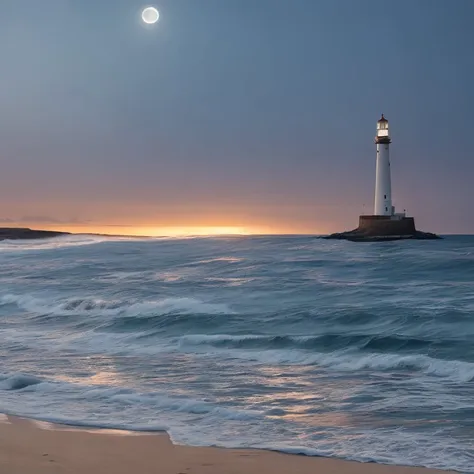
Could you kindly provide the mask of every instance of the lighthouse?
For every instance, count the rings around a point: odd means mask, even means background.
[[[379,216],[390,216],[394,215],[394,208],[392,207],[391,186],[391,176],[389,150],[391,141],[388,121],[382,113],[381,119],[377,123],[377,128],[375,140],[376,146],[376,175],[375,196],[374,215]]]
[[[407,217],[405,213],[396,213],[395,208],[392,204],[391,183],[391,169],[389,151],[391,140],[388,120],[382,115],[378,121],[375,140],[376,148],[376,174],[374,215],[359,215],[359,226],[352,230],[333,234],[323,237],[329,239],[340,239],[358,242],[372,242],[411,239],[439,239],[440,237],[432,233],[418,231],[415,226],[415,221],[413,217]]]

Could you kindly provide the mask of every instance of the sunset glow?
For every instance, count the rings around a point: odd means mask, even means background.
[[[32,223],[26,227],[37,228],[41,227],[46,230],[55,230],[74,233],[89,233],[111,235],[142,236],[145,237],[178,237],[201,236],[236,235],[266,234],[265,229],[237,227],[238,226],[198,226],[186,227],[182,226],[166,227],[158,226],[106,225],[94,224],[88,225],[61,224],[55,225],[42,225]]]
[[[132,232],[135,235],[158,236],[196,236],[219,235],[247,235],[253,233],[249,230],[241,227],[227,227],[211,226],[209,227],[206,226],[202,227],[134,227],[128,228],[128,232]],[[122,229],[126,232],[127,228]],[[109,234],[111,229],[109,228]]]

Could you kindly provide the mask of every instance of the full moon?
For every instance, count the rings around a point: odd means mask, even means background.
[[[159,18],[159,12],[156,8],[152,7],[146,7],[142,12],[142,20],[147,24],[153,24],[157,22]]]

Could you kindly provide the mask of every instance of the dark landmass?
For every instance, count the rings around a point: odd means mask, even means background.
[[[70,233],[64,232],[52,231],[38,230],[34,230],[27,228],[0,228],[0,241],[5,240],[20,240],[41,239],[61,236],[64,235],[70,235]]]
[[[442,238],[435,234],[426,232],[417,231],[414,218],[403,215],[384,216],[376,215],[361,215],[359,218],[359,226],[355,230],[332,234],[322,238],[329,239],[347,240],[357,242],[375,242],[401,240],[432,240]]]
[[[349,240],[355,242],[378,242],[385,241],[408,240],[432,240],[441,239],[441,237],[433,233],[417,231],[411,234],[399,235],[374,235],[355,229],[355,230],[337,233],[321,237],[324,239]]]

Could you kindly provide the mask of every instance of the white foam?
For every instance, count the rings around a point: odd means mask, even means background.
[[[189,334],[191,335],[186,335],[179,338],[179,345],[200,345],[211,344],[217,342],[236,342],[248,340],[267,340],[269,336],[251,335],[239,335],[217,334],[213,335],[201,334]]]
[[[45,250],[52,250],[64,248],[82,246],[112,242],[157,242],[162,241],[187,239],[184,237],[176,237],[172,236],[166,237],[121,236],[92,234],[72,234],[68,235],[61,235],[56,237],[52,237],[36,239],[17,239],[13,240],[7,239],[0,241],[0,251],[8,251],[13,252]]]
[[[207,402],[197,400],[181,398],[172,398],[165,395],[153,394],[118,393],[114,395],[110,394],[107,398],[113,401],[118,401],[132,405],[137,404],[143,404],[152,405],[158,408],[162,409],[199,415],[212,414],[216,414],[223,418],[230,420],[248,420],[257,418],[264,415],[262,412],[246,410],[230,409],[225,407],[217,406]]]
[[[130,300],[106,300],[92,297],[78,298],[70,298],[44,299],[29,295],[22,295],[8,294],[0,297],[0,305],[13,304],[22,309],[35,314],[70,315],[90,315],[135,317],[174,313],[189,314],[231,314],[232,312],[227,305],[223,304],[206,303],[192,298],[165,298],[161,300],[144,301]]]
[[[95,235],[67,235],[41,239],[32,239],[4,240],[0,242],[0,251],[14,251],[37,250],[46,250],[59,249],[69,247],[73,247],[96,244],[109,241],[124,240],[123,238],[113,238]]]
[[[218,257],[202,260],[197,261],[196,264],[204,264],[220,262],[229,263],[238,263],[244,261],[244,259],[242,258],[233,257],[227,256],[223,256],[225,257]]]
[[[139,393],[123,387],[87,386],[75,383],[60,381],[41,380],[33,376],[18,373],[0,375],[0,390],[11,391],[16,390],[26,393],[35,392],[39,394],[51,393],[68,391],[76,397],[86,400],[97,401],[118,402],[122,405],[140,406],[145,405],[161,410],[167,410],[176,412],[200,415],[212,414],[228,420],[250,420],[264,416],[263,412],[255,410],[243,410],[225,407],[205,401],[182,397],[171,397],[165,394],[156,392]]]
[[[0,424],[11,424],[7,415],[0,413]]]
[[[474,363],[451,360],[436,359],[425,355],[411,355],[403,356],[395,354],[369,354],[364,356],[343,354],[343,355],[332,354],[324,358],[321,363],[335,369],[349,371],[354,371],[364,369],[381,369],[385,370],[394,369],[402,369],[404,368],[418,370],[426,374],[442,377],[445,377],[458,382],[468,382],[474,380]]]
[[[348,350],[336,351],[329,353],[324,353],[293,349],[253,350],[223,349],[213,346],[216,342],[226,342],[252,340],[268,340],[269,336],[249,335],[197,335],[182,336],[178,341],[178,346],[185,350],[190,350],[195,346],[196,352],[224,357],[240,358],[246,360],[269,364],[300,365],[318,365],[335,371],[350,372],[373,369],[378,370],[387,370],[410,369],[424,374],[443,378],[462,383],[474,381],[474,363],[452,360],[437,359],[424,355],[405,355],[374,353],[365,354]],[[296,341],[303,341],[309,338],[303,336],[292,338]]]
[[[474,473],[472,469],[472,454],[466,452],[459,456],[460,447],[455,440],[445,442],[441,445],[433,442],[432,434],[410,433],[405,430],[390,429],[390,430],[360,431],[343,437],[345,442],[338,441],[337,434],[333,440],[328,436],[327,441],[321,441],[316,449],[301,445],[281,442],[269,443],[255,443],[252,447],[291,454],[328,457],[368,463],[375,463],[402,466],[423,467],[451,471],[455,470],[466,473]]]
[[[100,421],[85,420],[80,418],[47,416],[35,418],[31,416],[27,416],[40,428],[46,430],[53,430],[58,428],[53,425],[62,425],[62,428],[70,426],[72,431],[75,428],[90,428],[90,431],[107,430],[120,432],[128,434],[134,434],[135,431],[137,434],[150,433],[167,433],[169,429],[168,426],[156,424],[143,425],[139,424],[113,423],[100,422]],[[117,435],[122,433],[113,433]],[[22,416],[21,414],[16,416]]]

